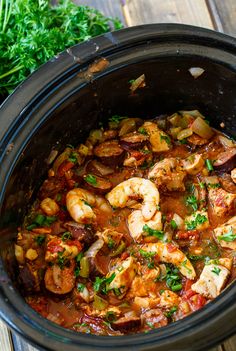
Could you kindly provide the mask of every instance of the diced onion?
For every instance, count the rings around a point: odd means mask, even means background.
[[[192,67],[188,70],[190,73],[194,78],[195,79],[196,79],[201,76],[204,72],[205,70],[203,68],[199,67]]]
[[[192,131],[198,135],[203,138],[208,139],[212,137],[214,133],[212,129],[201,117],[197,117],[194,121],[191,126]]]
[[[236,143],[234,142],[230,139],[224,136],[220,135],[219,138],[219,140],[223,146],[227,148],[228,147],[236,147]]]
[[[179,229],[183,229],[184,227],[184,221],[178,214],[174,213],[173,218],[172,218],[175,222],[178,228]]]
[[[140,87],[145,87],[146,83],[145,85],[145,76],[143,73],[142,75],[138,77],[138,78],[133,81],[130,87],[130,89],[133,93],[134,92]]]
[[[56,150],[51,150],[51,151],[47,159],[47,161],[46,161],[49,166],[53,161],[54,161],[58,154],[58,151]]]
[[[187,128],[182,130],[177,134],[177,139],[180,140],[182,140],[192,135],[193,133],[193,132],[191,128]]]
[[[102,247],[103,247],[104,243],[103,239],[100,238],[94,242],[89,248],[85,254],[85,257],[90,257],[94,258]]]

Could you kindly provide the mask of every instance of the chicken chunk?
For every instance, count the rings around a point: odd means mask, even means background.
[[[210,225],[208,217],[208,212],[206,211],[197,211],[191,215],[186,217],[185,220],[185,229],[188,230],[196,229],[197,230],[203,230],[207,229]]]
[[[205,266],[202,272],[198,281],[191,286],[191,289],[196,292],[208,298],[214,298],[218,296],[224,287],[230,274],[230,270],[223,265],[221,264],[211,263],[210,261],[210,264],[205,265]]]
[[[159,267],[158,267],[151,269],[147,268],[138,273],[140,273],[140,275],[136,275],[133,281],[132,282],[130,290],[128,293],[128,297],[131,298],[136,297],[134,296],[143,297],[150,296],[150,294],[156,297],[156,285],[155,281],[160,275],[160,271]]]
[[[130,286],[136,274],[137,267],[133,257],[128,257],[128,258],[120,263],[119,267],[112,271],[107,275],[107,278],[112,276],[114,274],[114,278],[111,282],[109,286],[109,289],[119,289],[119,291],[122,298],[124,293],[126,293]]]
[[[236,183],[236,168],[234,168],[231,172],[231,177],[234,183]]]
[[[170,290],[164,290],[160,297],[160,305],[161,307],[170,308],[176,306],[178,306],[180,302],[180,297],[175,293]]]
[[[236,250],[236,216],[234,216],[228,221],[222,225],[214,229],[214,233],[217,240],[222,247],[225,247],[234,250]]]
[[[201,155],[197,154],[196,155],[192,155],[183,161],[183,167],[186,172],[191,175],[193,175],[197,174],[201,171],[204,166],[204,161]]]
[[[176,247],[174,249],[174,245],[166,243],[159,242],[155,243],[144,244],[141,249],[147,252],[156,252],[160,259],[160,261],[173,264],[174,265],[179,269],[181,273],[189,279],[194,279],[196,275],[194,268],[191,263],[183,252]]]
[[[146,224],[150,228],[156,230],[162,230],[162,215],[160,211],[157,211],[155,215],[153,216],[151,220],[145,221],[143,217],[142,212],[141,210],[136,210],[131,213],[128,218],[128,226],[130,233],[132,237],[135,241],[140,242],[142,241],[143,236],[148,235],[146,234],[148,233],[144,232],[143,228]]]
[[[76,245],[73,244],[73,241],[70,243],[72,243],[70,246],[68,240],[67,243],[62,241],[61,239],[56,237],[52,237],[52,239],[47,243],[47,247],[45,255],[45,260],[48,262],[52,262],[57,260],[58,258],[58,252],[63,258],[67,258],[71,259],[76,257],[81,250],[82,246],[79,241],[76,241]]]
[[[185,191],[184,179],[186,175],[186,172],[185,172],[180,164],[179,160],[175,158],[166,158],[161,161],[157,162],[154,166],[150,171],[148,175],[148,178],[153,181],[154,181],[157,186],[168,190],[169,191]]]
[[[152,151],[155,152],[160,152],[167,151],[170,149],[171,145],[170,139],[168,135],[164,132],[160,130],[156,124],[152,122],[146,122],[143,124],[143,128],[145,129],[149,136],[149,140],[152,147]]]
[[[210,189],[208,195],[209,201],[212,207],[214,215],[221,217],[228,215],[234,211],[236,207],[236,194],[233,194],[228,192],[221,188],[217,188],[219,189]]]

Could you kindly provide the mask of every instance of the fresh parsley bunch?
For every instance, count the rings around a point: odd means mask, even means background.
[[[23,81],[26,77],[41,65],[66,48],[93,37],[109,31],[112,29],[118,29],[122,27],[121,23],[118,19],[114,19],[106,17],[98,11],[87,6],[77,6],[69,0],[60,0],[56,6],[51,5],[49,0],[0,0],[0,95],[5,96],[13,91],[17,85]]]

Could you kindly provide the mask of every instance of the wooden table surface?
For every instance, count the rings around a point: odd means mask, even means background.
[[[78,4],[84,4],[92,6],[102,11],[105,15],[119,17],[125,26],[132,26],[149,23],[181,23],[194,25],[212,29],[232,35],[236,37],[236,0],[73,0]],[[11,331],[0,321],[0,351],[37,351],[37,349],[28,344]],[[230,338],[221,345],[220,345],[208,351],[236,351],[236,336]]]

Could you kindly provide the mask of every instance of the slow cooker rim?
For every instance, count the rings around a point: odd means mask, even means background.
[[[130,32],[137,33],[134,35],[138,37],[138,32],[145,37],[147,37],[150,29],[150,35],[159,35],[152,32],[157,28],[161,33],[164,27],[166,31],[170,33],[174,30],[180,30],[179,35],[183,32],[187,32],[187,35],[192,35],[191,31],[193,30],[197,39],[197,35],[195,31],[201,34],[206,35],[210,33],[214,38],[211,39],[215,40],[220,38],[223,43],[228,45],[228,50],[231,46],[235,51],[236,39],[230,37],[223,34],[217,33],[213,31],[196,27],[184,25],[168,24],[159,24],[155,25],[151,24],[152,25],[144,25],[136,27],[124,29],[120,31],[113,33],[112,35],[116,40],[119,44],[120,51],[122,48],[122,40],[124,40],[126,46],[129,39],[126,40],[126,35],[124,35],[124,39],[118,37],[124,32],[128,36]],[[19,115],[26,112],[30,107],[34,101],[29,98],[25,104],[25,108],[21,109],[20,103],[17,109],[11,106],[13,101],[17,102],[17,95],[20,100],[20,95],[22,92],[22,90],[26,90],[30,88],[32,83],[38,79],[36,78],[41,76],[41,71],[43,68],[46,73],[47,68],[51,69],[51,63],[56,61],[52,61],[45,64],[41,69],[36,72],[24,83],[10,96],[2,106],[3,115],[7,113],[7,111],[16,113],[14,115]],[[11,313],[14,311],[13,306],[9,306],[6,300],[7,296],[6,292],[8,287],[4,286],[4,293],[1,288],[1,306],[2,304],[1,316],[13,329],[19,333],[24,337],[23,330],[18,330],[15,325],[13,325],[11,320],[7,320],[7,316],[3,314],[7,312]],[[78,63],[68,62],[68,53],[64,52],[56,60],[60,60],[60,62],[67,61],[65,62],[69,65],[64,68],[68,71],[75,69],[78,65]],[[106,340],[111,339],[111,344],[101,347],[109,347],[115,344],[115,338],[95,336],[93,334],[90,339],[94,341],[98,338]],[[58,330],[64,334],[68,332],[71,335],[72,332],[58,326],[46,320],[51,326],[51,330]],[[105,35],[94,39],[93,39],[88,43],[78,44],[84,46],[85,50],[87,50],[87,45],[91,45],[91,42],[98,43],[100,39],[102,42]],[[96,52],[95,56],[87,54],[90,61],[99,56],[100,53],[103,54],[102,43],[101,42],[100,50]],[[186,325],[190,319],[200,314],[202,315],[203,310],[202,310],[192,315],[179,322],[183,325],[186,319]],[[35,319],[40,321],[42,317],[38,315],[27,306],[29,310],[29,314]],[[40,94],[45,86],[41,80],[41,87],[40,83],[36,92],[34,89],[34,95]],[[212,306],[220,300],[223,301],[223,296],[230,295],[229,294],[228,288],[219,298],[215,300]],[[105,50],[105,52],[109,52],[110,49],[111,51],[115,43],[111,43]],[[159,331],[155,331],[147,335],[146,339],[150,339],[150,337]],[[144,337],[144,334],[137,335],[136,333],[135,338],[140,339]],[[3,130],[8,130],[11,124],[5,123],[5,129]],[[57,78],[58,72],[53,72],[54,74],[53,78]],[[233,333],[235,330],[230,330],[226,337]],[[163,328],[164,329],[172,327],[176,327],[177,324],[172,324],[174,325]],[[35,341],[28,336],[27,337],[31,343]],[[117,345],[118,348],[124,347],[127,345]],[[0,152],[1,150],[1,146],[3,147],[7,145],[2,143],[0,146]],[[47,346],[47,341],[42,344],[43,347]],[[231,286],[229,290],[233,293],[232,289],[236,287]],[[122,337],[122,339],[127,338],[133,338],[132,336]],[[79,337],[81,342],[84,337],[83,335]],[[52,79],[50,79],[49,85],[50,87],[52,83]],[[77,49],[78,45],[73,48],[73,49]],[[19,306],[21,301],[18,298]],[[233,296],[231,296],[231,300],[233,301]],[[149,341],[153,343],[156,341],[152,340],[153,341]],[[216,340],[215,342],[222,341],[220,340]],[[145,34],[143,34],[143,30],[145,30]],[[210,311],[209,306],[207,306],[209,311]],[[72,333],[77,336],[77,333]],[[197,319],[203,319],[203,317]],[[32,329],[33,332],[36,329]],[[28,328],[30,326],[27,324]],[[45,319],[42,320],[45,322]],[[146,344],[143,346],[147,346]]]

